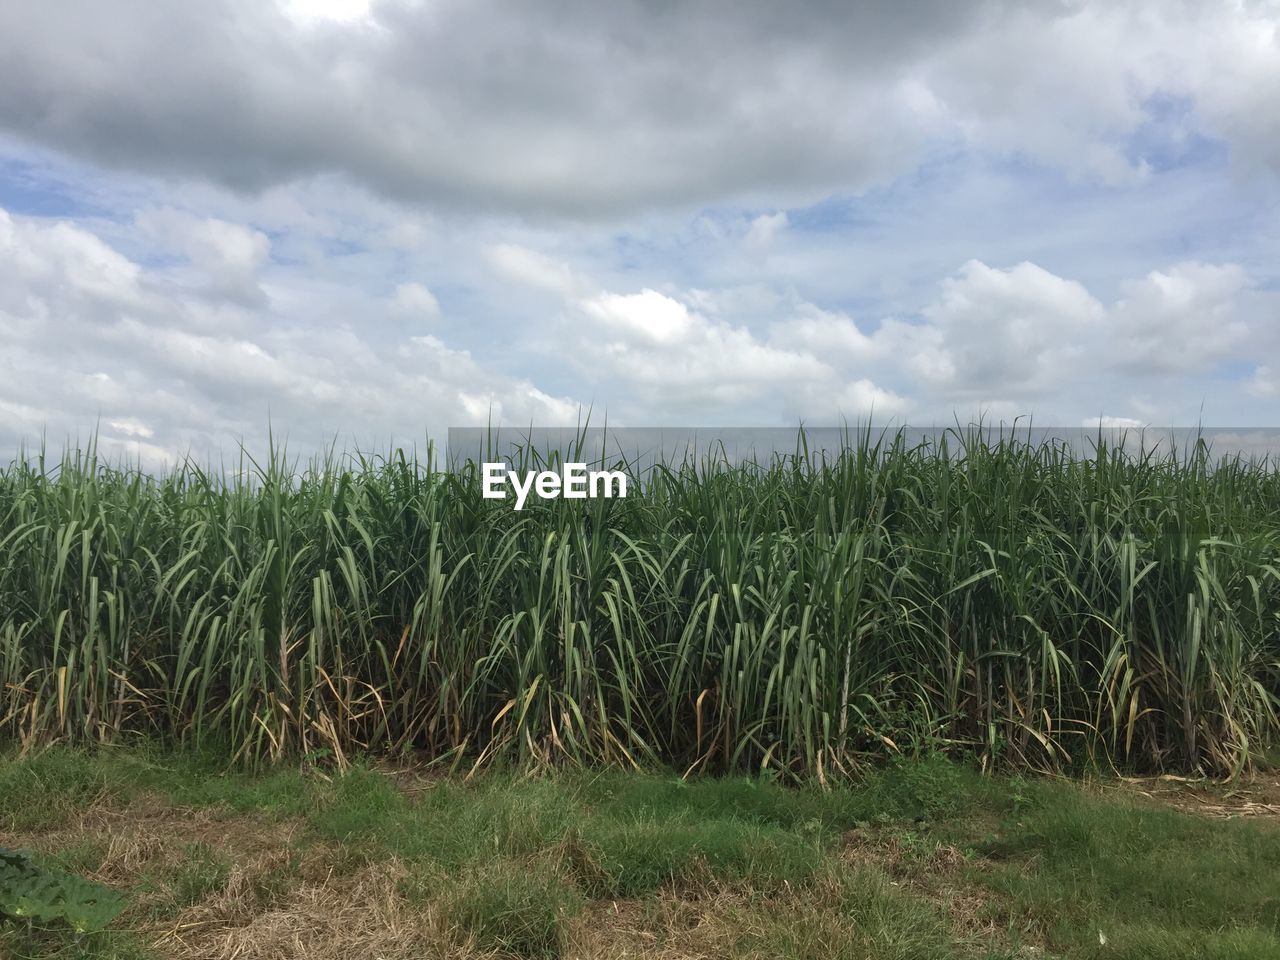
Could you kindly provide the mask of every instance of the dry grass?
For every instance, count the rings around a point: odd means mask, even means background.
[[[308,801],[287,803],[287,784],[266,792],[244,776],[211,775],[212,792],[192,773],[182,795],[223,797],[228,806],[188,805],[150,785],[130,792],[59,787],[90,799],[65,818],[9,820],[44,825],[0,830],[0,846],[31,847],[65,868],[129,893],[130,906],[111,929],[130,949],[87,954],[44,940],[23,956],[167,960],[444,960],[554,957],[558,960],[707,960],[732,956],[754,960],[1018,960],[1045,956],[1092,957],[1099,929],[1135,956],[1265,958],[1275,957],[1274,901],[1264,889],[1280,858],[1274,833],[1257,831],[1258,821],[1280,822],[1266,810],[1277,780],[1258,777],[1232,785],[1164,779],[1078,785],[1050,780],[969,782],[932,767],[898,770],[892,790],[869,779],[852,792],[814,795],[737,782],[674,783],[642,775],[484,780],[466,787],[403,770],[290,780]],[[810,849],[812,869],[792,876],[791,861],[749,841],[750,870],[737,860],[744,838],[728,828],[729,809],[746,818],[771,816],[807,836],[841,803],[857,809]],[[29,769],[35,781],[72,783],[51,758]],[[691,831],[700,839],[688,861],[659,848]],[[1219,930],[1236,929],[1233,953],[1203,953]],[[924,795],[952,798],[915,814]],[[866,796],[884,811],[866,820]],[[574,816],[551,816],[568,804]]]
[[[391,960],[468,956],[441,937],[441,926],[433,908],[410,905],[397,889],[405,868],[393,860],[345,874],[331,872],[319,880],[299,883],[286,897],[261,912],[247,910],[242,886],[232,883],[223,894],[182,913],[175,928],[157,943],[166,956],[177,958],[216,958],[228,960],[346,960],[356,957],[375,957]]]
[[[1157,777],[1126,778],[1118,784],[1119,789],[1133,793],[1150,800],[1185,812],[1222,819],[1249,818],[1280,825],[1280,775],[1272,771],[1262,771],[1229,783],[1203,778],[1191,778],[1165,774]]]
[[[642,957],[646,960],[710,960],[730,955],[739,932],[731,922],[731,912],[737,898],[725,892],[693,899],[664,892],[657,896],[643,900],[608,901],[594,904],[571,923],[567,940],[566,956],[591,960],[628,960]]]
[[[172,806],[156,796],[145,796],[128,803],[99,802],[57,829],[28,834],[0,833],[0,845],[33,849],[52,855],[68,848],[86,847],[101,851],[101,863],[85,875],[119,889],[134,889],[133,904],[121,923],[164,957],[180,960],[331,960],[371,957],[392,960],[479,955],[448,947],[434,909],[410,904],[396,889],[406,871],[394,858],[374,865],[353,864],[340,850],[320,844],[298,845],[301,821]],[[166,910],[167,891],[154,880],[175,875],[193,848],[210,850],[229,864],[225,876],[195,904]]]
[[[0,846],[30,848],[52,856],[68,849],[86,848],[101,852],[101,861],[84,875],[121,890],[134,890],[133,905],[119,924],[170,960],[475,960],[502,955],[476,946],[463,932],[450,928],[437,903],[403,895],[410,871],[395,857],[368,863],[335,846],[315,843],[299,846],[302,821],[209,809],[177,807],[152,794],[127,802],[99,801],[55,829],[26,833],[0,832]],[[724,956],[737,933],[724,914],[732,896],[707,890],[705,898],[687,890],[644,900],[598,902],[569,922],[565,956],[595,959],[641,957],[656,960],[692,960]],[[196,903],[166,913],[163,889],[151,889],[149,881],[174,874],[196,845],[214,851],[230,865],[224,880]]]
[[[847,862],[870,867],[887,875],[892,886],[905,888],[935,904],[943,911],[960,935],[972,941],[1001,942],[1007,917],[1002,915],[998,904],[985,887],[975,881],[975,872],[981,872],[986,866],[981,859],[968,856],[954,844],[906,833],[899,829],[865,827],[847,831],[841,855]]]
[[[451,927],[441,908],[448,891],[436,899],[405,895],[415,874],[395,856],[371,862],[337,845],[298,842],[304,826],[301,820],[176,807],[151,794],[127,803],[100,801],[56,829],[23,834],[0,833],[0,845],[29,847],[51,855],[77,847],[101,851],[101,861],[85,875],[119,889],[133,890],[131,907],[119,925],[168,960],[481,960],[504,955],[481,947],[464,932]],[[838,890],[818,884],[802,891],[788,890],[767,897],[717,882],[708,870],[705,876],[643,897],[593,902],[565,924],[564,957],[585,960],[710,960],[731,955],[768,956],[762,945],[781,916],[800,926],[814,942],[839,946],[857,925],[839,911]],[[195,848],[208,850],[229,864],[225,875],[194,904],[172,908],[160,878],[172,878]]]

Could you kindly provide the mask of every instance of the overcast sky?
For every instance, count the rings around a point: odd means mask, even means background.
[[[111,0],[0,2],[0,450],[47,434],[52,445],[99,428],[103,445],[161,462],[177,451],[260,443],[269,424],[304,449],[332,437],[369,446],[441,435],[450,424],[571,424],[584,406],[626,425],[830,424],[867,417],[921,424],[1033,414],[1037,423],[1280,426],[1280,2],[1172,0],[848,3],[417,0]]]

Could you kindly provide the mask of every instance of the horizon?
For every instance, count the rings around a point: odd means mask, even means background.
[[[906,450],[939,453],[944,444],[954,456],[978,441],[990,450],[998,444],[1030,449],[1060,448],[1076,459],[1096,458],[1099,448],[1162,462],[1185,463],[1203,455],[1211,466],[1240,461],[1266,469],[1280,469],[1280,428],[1115,426],[1043,427],[1032,423],[975,422],[924,426],[865,422],[835,426],[595,426],[585,422],[574,427],[512,426],[450,427],[445,434],[367,446],[334,436],[319,444],[299,443],[268,429],[266,443],[253,449],[243,439],[215,449],[177,451],[161,460],[109,444],[102,449],[97,433],[51,445],[46,437],[35,446],[22,445],[0,464],[0,474],[41,463],[54,473],[70,463],[120,470],[157,479],[191,470],[234,478],[256,478],[278,471],[295,479],[320,473],[376,470],[399,459],[442,473],[453,473],[487,463],[556,465],[582,461],[589,466],[623,466],[634,479],[644,477],[654,464],[706,466],[708,457],[727,467],[769,467],[795,458],[803,446],[804,459],[812,465],[826,463],[849,452],[901,442]],[[597,445],[608,445],[609,453],[592,453]]]

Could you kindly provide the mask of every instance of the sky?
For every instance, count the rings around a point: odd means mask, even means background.
[[[223,0],[162,4],[149,0],[0,3],[0,452],[87,439],[150,463],[282,437],[295,449],[420,443],[456,425],[609,423],[638,426],[997,422],[1030,416],[1037,425],[1280,426],[1280,2],[1240,0],[918,0],[908,3],[591,0]]]

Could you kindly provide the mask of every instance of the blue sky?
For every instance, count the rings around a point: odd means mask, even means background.
[[[182,451],[261,443],[269,423],[304,448],[334,436],[368,446],[441,435],[450,424],[574,422],[584,407],[631,425],[836,423],[864,418],[918,424],[1033,415],[1038,423],[1275,426],[1280,417],[1280,111],[1280,5],[1269,2],[926,2],[914,7],[711,3],[681,10],[642,2],[535,6],[453,0],[298,0],[162,6],[124,0],[115,4],[8,6],[0,12],[0,449],[99,430],[105,446],[163,463]]]

